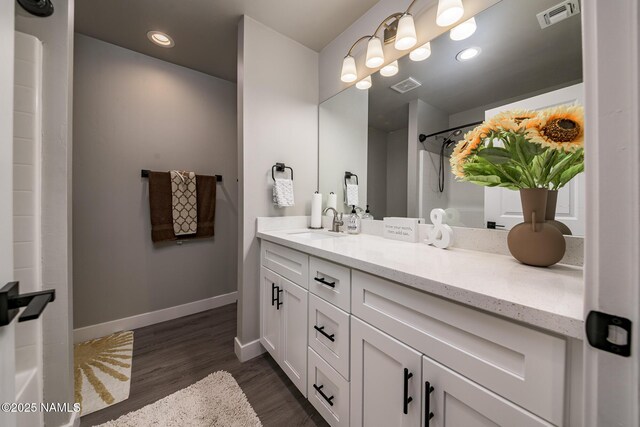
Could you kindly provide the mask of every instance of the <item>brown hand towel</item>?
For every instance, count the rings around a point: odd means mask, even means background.
[[[150,171],[148,179],[149,185],[149,198],[152,241],[157,242],[176,239],[173,227],[171,182],[170,173],[166,172],[156,172]]]
[[[199,238],[211,237],[214,236],[215,204],[216,206],[216,187],[217,181],[215,176],[196,175],[197,201],[197,213],[198,217],[197,226],[197,231],[194,237]]]
[[[171,179],[169,172],[157,172],[149,171],[149,192],[150,214],[152,229],[152,241],[157,242],[171,240],[176,240],[173,225]],[[196,175],[197,199],[197,212],[198,218],[197,233],[189,238],[204,238],[214,236],[215,205],[216,199],[216,176]]]

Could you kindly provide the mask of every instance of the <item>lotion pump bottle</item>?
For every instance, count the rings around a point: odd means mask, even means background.
[[[352,205],[352,209],[351,213],[348,218],[347,223],[347,232],[350,234],[356,234],[360,233],[360,218],[357,213],[355,207],[355,205]]]
[[[364,215],[363,213],[362,219],[364,220],[368,219],[369,220],[373,220],[374,218],[372,214],[371,214],[369,209],[369,205],[366,205],[366,209]]]

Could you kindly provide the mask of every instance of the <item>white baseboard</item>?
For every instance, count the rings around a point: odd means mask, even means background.
[[[241,362],[245,362],[258,356],[262,354],[266,351],[261,344],[259,339],[243,344],[239,341],[238,337],[235,337],[234,342],[234,350],[236,355]]]
[[[116,320],[103,323],[80,328],[74,330],[74,343],[76,343],[106,336],[116,332],[135,329],[197,313],[226,305],[231,304],[237,301],[237,292],[229,293],[181,305]]]

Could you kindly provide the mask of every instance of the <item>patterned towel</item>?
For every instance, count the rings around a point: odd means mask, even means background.
[[[273,187],[273,201],[279,208],[285,207],[289,207],[294,206],[294,201],[293,180],[289,179],[281,178],[276,178]]]
[[[194,172],[171,171],[172,207],[172,212],[174,233],[176,236],[196,234],[197,230],[197,200],[196,177]]]
[[[346,190],[345,194],[346,198],[345,203],[350,206],[354,205],[357,206],[359,205],[359,191],[358,186],[357,184],[353,184],[347,183],[346,186]]]

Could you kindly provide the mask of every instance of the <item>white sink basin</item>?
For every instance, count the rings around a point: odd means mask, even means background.
[[[346,235],[342,233],[335,233],[327,231],[302,231],[298,232],[288,233],[289,236],[306,240],[311,240],[311,241],[327,239],[332,238],[346,237]]]

